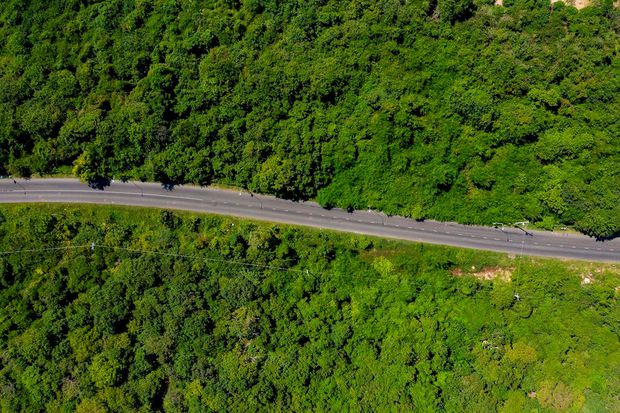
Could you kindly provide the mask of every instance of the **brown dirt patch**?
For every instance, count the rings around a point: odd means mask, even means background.
[[[580,277],[580,284],[584,286],[592,284],[598,284],[605,285],[614,284],[613,278],[620,280],[620,268],[615,264],[599,264],[591,263],[589,264],[573,264],[568,267],[570,271],[576,274]]]
[[[568,5],[572,6],[578,9],[582,9],[592,4],[592,0],[550,0],[551,4],[561,1]],[[494,6],[503,6],[504,0],[494,0]],[[613,2],[613,6],[617,8],[620,7],[620,0]]]
[[[572,6],[578,9],[582,9],[590,5],[592,1],[590,0],[551,0],[551,4],[556,2],[561,1],[568,5]]]
[[[582,274],[581,279],[582,277],[581,285],[585,285],[590,284],[594,281],[594,277],[592,273],[593,272],[589,272],[585,274]]]
[[[455,268],[450,271],[452,275],[456,276],[471,275],[481,280],[493,280],[497,279],[502,281],[509,282],[511,279],[513,269],[504,268],[498,267],[487,267],[480,269],[482,270],[476,271],[476,267],[472,267],[471,271],[466,272],[460,268]]]

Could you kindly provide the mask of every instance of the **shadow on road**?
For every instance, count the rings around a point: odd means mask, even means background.
[[[99,179],[95,179],[88,182],[88,186],[93,189],[99,190],[103,190],[111,184],[111,180],[108,178],[97,178]]]

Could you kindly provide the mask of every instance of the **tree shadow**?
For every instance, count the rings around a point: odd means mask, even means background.
[[[108,178],[97,178],[88,182],[88,186],[93,189],[100,190],[104,191],[103,190],[111,184],[111,180]]]
[[[595,240],[598,242],[602,242],[611,241],[619,237],[620,237],[620,232],[617,232],[613,234],[608,236],[594,236]]]

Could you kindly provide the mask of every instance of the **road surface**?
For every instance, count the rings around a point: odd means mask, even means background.
[[[620,262],[620,238],[602,242],[586,236],[576,234],[529,231],[529,235],[517,228],[502,229],[427,221],[420,222],[400,217],[388,217],[383,214],[371,211],[355,211],[351,213],[340,209],[327,210],[312,202],[294,202],[246,192],[188,186],[178,186],[171,190],[164,188],[161,184],[134,182],[114,182],[102,190],[92,189],[75,179],[40,179],[24,180],[0,179],[0,203],[48,202],[61,203],[87,203],[165,208],[227,215],[245,218],[349,232],[396,239],[518,254],[607,262]]]

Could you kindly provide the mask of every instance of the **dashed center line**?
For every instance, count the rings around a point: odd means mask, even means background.
[[[614,242],[596,243],[569,237],[563,239],[570,244],[559,244],[560,238],[551,239],[545,235],[527,239],[508,230],[494,238],[496,230],[482,230],[478,228],[439,223],[416,223],[412,220],[401,217],[389,217],[382,215],[361,213],[361,217],[356,213],[352,215],[343,210],[337,209],[331,211],[309,204],[301,207],[297,204],[265,200],[259,204],[256,199],[243,202],[245,198],[239,198],[239,202],[225,194],[222,200],[212,199],[209,193],[201,193],[192,198],[189,190],[185,196],[161,194],[154,190],[148,190],[138,194],[132,192],[120,191],[91,192],[90,190],[63,190],[54,186],[50,189],[34,189],[29,192],[50,193],[54,199],[63,192],[88,193],[98,199],[103,199],[103,203],[123,203],[112,195],[139,195],[148,198],[168,198],[171,206],[187,208],[191,210],[192,206],[184,201],[195,201],[201,204],[194,209],[198,211],[208,210],[221,211],[230,208],[232,213],[245,209],[265,209],[265,218],[274,218],[279,215],[281,220],[304,222],[308,225],[345,228],[356,227],[361,232],[379,234],[389,232],[389,227],[411,230],[405,238],[413,240],[428,238],[446,239],[450,246],[449,238],[453,237],[452,245],[469,244],[464,240],[460,240],[456,237],[475,239],[494,240],[494,243],[478,243],[474,241],[468,242],[474,247],[488,246],[492,249],[511,251],[516,248],[539,246],[538,251],[543,255],[580,256],[577,251],[591,251],[587,256],[609,258],[613,261],[617,260],[619,249]],[[432,232],[442,237],[433,237],[415,236],[418,231],[427,233]],[[37,194],[28,194],[36,200],[45,200],[44,196]],[[444,230],[448,228],[467,231],[463,233],[454,233]],[[393,231],[392,235],[397,237],[403,231]],[[357,223],[354,225],[343,225],[345,222]],[[292,215],[298,215],[298,220],[291,219]],[[320,216],[327,219],[309,219]],[[268,214],[270,210],[277,213]],[[293,210],[283,208],[293,207]],[[545,239],[551,242],[545,244]],[[277,206],[271,208],[269,204]],[[388,227],[381,230],[381,226]],[[603,252],[598,254],[593,251]],[[432,227],[443,229],[438,230]]]

